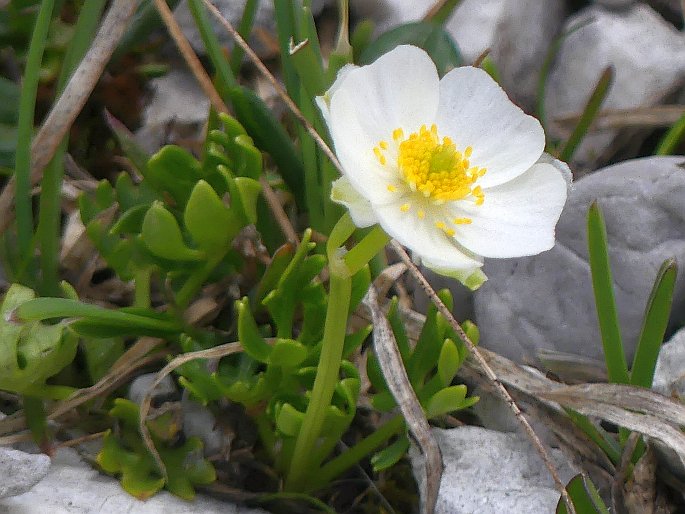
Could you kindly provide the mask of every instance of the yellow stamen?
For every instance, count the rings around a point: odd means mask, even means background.
[[[464,217],[460,217],[459,218],[455,218],[451,221],[456,225],[469,224],[473,223],[471,218]]]
[[[396,191],[396,187],[394,185],[390,184],[387,186],[387,190],[390,192],[394,192]]]
[[[402,205],[401,205],[400,209],[402,212],[406,212],[410,210],[410,204],[406,203]]]
[[[392,137],[397,143],[397,165],[403,178],[411,190],[421,193],[423,197],[436,204],[473,197],[477,206],[483,203],[484,195],[481,188],[474,185],[487,169],[471,165],[469,159],[473,151],[472,147],[466,147],[463,152],[459,151],[451,138],[447,137],[439,138],[437,124],[432,124],[429,129],[425,124],[405,138],[402,128],[393,129]],[[385,155],[380,151],[388,148],[386,141],[380,141],[374,151],[379,160]]]
[[[419,210],[417,213],[418,218],[420,219],[424,219],[425,217],[425,211],[423,210]]]

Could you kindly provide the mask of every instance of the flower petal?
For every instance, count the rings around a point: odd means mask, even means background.
[[[347,176],[358,191],[371,201],[384,203],[391,198],[387,190],[390,180],[400,180],[395,166],[381,166],[373,152],[381,140],[390,140],[393,130],[401,128],[406,132],[417,130],[421,125],[432,123],[438,106],[439,81],[435,65],[424,51],[412,46],[399,46],[370,65],[351,69],[338,81],[330,100],[328,116],[329,128],[337,155]]]
[[[487,257],[505,258],[532,255],[548,250],[554,245],[555,226],[559,218],[567,196],[567,184],[559,169],[550,164],[540,163],[534,165],[526,172],[515,179],[496,187],[485,189],[484,194],[484,203],[478,207],[474,202],[461,201],[445,205],[451,216],[472,218],[471,224],[460,225],[455,236],[459,243],[472,252]]]
[[[341,204],[348,208],[353,221],[356,226],[362,228],[377,224],[377,219],[369,201],[359,194],[347,178],[344,176],[332,183],[331,198],[334,202]]]
[[[500,86],[483,70],[471,67],[461,67],[452,70],[444,76],[440,82],[440,102],[436,121],[440,134],[450,136],[459,148],[472,147],[471,163],[475,166],[487,168],[487,172],[477,183],[482,187],[492,187],[508,181],[527,171],[536,162],[543,152],[545,141],[544,132],[539,122],[534,118],[525,114],[521,109],[511,102]]]
[[[419,219],[415,211],[402,212],[398,204],[373,206],[380,224],[386,233],[417,254],[430,267],[445,270],[459,270],[472,269],[482,266],[482,261],[475,257],[468,256],[459,249],[455,242],[448,237],[444,232],[436,227],[434,221],[429,214],[423,219]]]
[[[316,96],[315,101],[322,114],[323,118],[328,126],[330,123],[330,102],[333,95],[343,82],[347,75],[350,71],[357,68],[357,66],[352,64],[346,64],[337,73],[336,79],[329,89],[321,96]]]
[[[568,165],[564,162],[557,159],[551,155],[545,152],[543,153],[537,162],[540,163],[545,163],[553,165],[554,167],[558,169],[567,183],[567,192],[570,192],[573,188],[573,175]]]

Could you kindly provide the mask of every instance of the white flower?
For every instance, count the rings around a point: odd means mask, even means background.
[[[327,124],[345,176],[333,184],[332,199],[347,206],[356,225],[363,227],[378,223],[392,237],[415,252],[427,266],[441,273],[455,276],[472,287],[477,287],[485,278],[480,269],[484,257],[504,258],[531,255],[550,249],[554,243],[554,230],[565,202],[570,174],[566,165],[544,153],[545,137],[540,123],[515,106],[490,76],[478,68],[463,67],[452,70],[440,80],[433,62],[423,50],[412,46],[399,46],[368,66],[343,68],[329,91],[317,100]]]

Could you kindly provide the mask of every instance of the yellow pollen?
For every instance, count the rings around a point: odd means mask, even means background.
[[[454,229],[450,228],[449,228],[445,230],[445,233],[449,236],[454,236],[456,233]]]
[[[425,217],[425,211],[423,210],[419,210],[417,213],[418,218],[420,219],[424,219]]]
[[[406,203],[402,205],[401,205],[400,209],[402,212],[406,212],[410,210],[410,204]]]
[[[392,138],[397,144],[397,165],[404,180],[411,190],[420,193],[427,199],[436,204],[472,197],[478,206],[484,202],[484,193],[479,186],[474,186],[478,179],[485,174],[486,169],[471,165],[469,159],[474,149],[469,146],[460,152],[451,138],[447,137],[439,138],[437,125],[433,124],[429,128],[425,125],[405,138],[402,128],[393,129]],[[386,141],[380,141],[373,151],[382,165],[386,164],[382,150],[388,150]]]
[[[396,191],[396,187],[394,185],[390,184],[387,186],[387,190],[390,192],[394,192]]]
[[[460,217],[462,218],[455,218],[451,221],[456,225],[467,224],[471,224],[473,219],[465,217]]]

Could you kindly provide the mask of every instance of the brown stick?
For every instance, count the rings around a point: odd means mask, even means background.
[[[90,48],[72,76],[62,94],[54,105],[34,139],[31,148],[32,157],[31,182],[35,186],[42,177],[42,171],[52,158],[58,146],[82,109],[101,75],[104,68],[128,26],[128,22],[138,4],[137,0],[114,0]],[[13,176],[8,182],[0,195],[0,235],[7,229],[14,217],[12,210],[15,191],[15,181]]]

